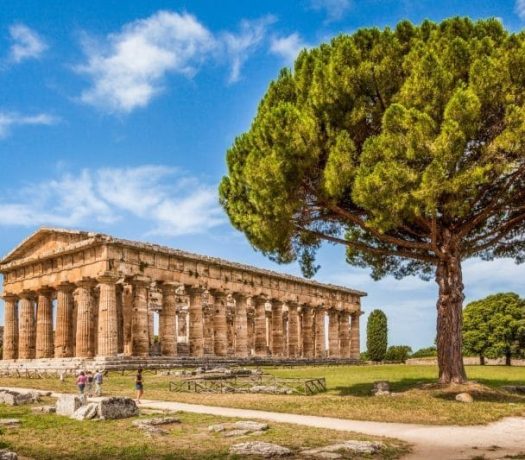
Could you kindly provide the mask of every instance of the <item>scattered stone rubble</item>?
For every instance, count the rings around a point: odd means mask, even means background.
[[[300,452],[302,456],[327,459],[338,459],[343,458],[343,454],[368,455],[375,454],[385,447],[383,443],[377,442],[350,440],[322,447],[304,450]]]
[[[139,429],[144,431],[150,435],[164,435],[168,433],[166,430],[159,428],[159,426],[180,423],[180,419],[173,417],[161,417],[159,418],[145,419],[132,421],[132,425]]]
[[[211,425],[207,428],[211,432],[221,432],[224,437],[233,437],[242,436],[250,434],[260,434],[268,429],[268,424],[260,422],[252,421],[240,421],[233,423],[227,423]]]
[[[10,451],[7,449],[0,449],[0,460],[17,460],[18,458],[17,454],[14,452]]]
[[[56,412],[59,415],[68,416],[77,420],[89,420],[94,418],[103,419],[117,419],[126,418],[138,415],[138,408],[134,400],[124,397],[112,397],[104,398],[98,402],[86,402],[85,399],[72,395],[62,395],[57,399]]]
[[[247,442],[236,444],[231,446],[229,452],[232,454],[243,456],[250,456],[252,455],[266,458],[281,457],[288,456],[292,454],[291,450],[285,447],[279,445],[266,442],[256,441],[251,442]]]
[[[31,408],[32,412],[35,413],[42,413],[46,414],[55,413],[56,411],[56,406],[46,405],[42,406],[36,406]]]
[[[387,381],[376,381],[375,383],[374,381],[372,393],[376,396],[387,396],[391,395],[390,386],[389,382]]]
[[[9,390],[0,390],[0,404],[4,404],[12,406],[16,406],[26,404],[30,404],[39,400],[39,393],[35,392],[20,392]]]
[[[0,419],[0,427],[15,427],[20,425],[20,420],[15,418],[6,418],[4,419]]]
[[[472,396],[468,393],[463,392],[456,395],[455,400],[459,402],[466,403],[473,403],[474,400]]]

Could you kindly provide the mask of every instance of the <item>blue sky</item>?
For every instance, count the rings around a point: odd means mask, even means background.
[[[0,253],[4,254],[39,226],[48,225],[99,231],[127,238],[156,242],[174,247],[298,274],[297,265],[276,266],[252,249],[241,234],[233,229],[217,203],[216,187],[225,170],[225,152],[236,136],[248,128],[262,94],[282,66],[290,65],[300,48],[317,45],[340,33],[350,33],[360,27],[393,25],[405,18],[417,23],[426,18],[437,21],[455,14],[474,18],[499,17],[507,28],[518,32],[525,23],[525,1],[327,0],[176,1],[134,0],[92,0],[85,2],[2,0],[0,15]],[[370,292],[363,302],[365,312],[381,307],[389,317],[389,337],[391,344],[408,344],[416,348],[434,343],[436,284],[415,279],[371,281],[368,271],[347,266],[342,248],[327,246],[318,254],[322,268],[316,277],[321,281],[336,283]],[[490,263],[473,260],[464,264],[467,301],[498,291],[514,290],[525,296],[525,268],[505,259]]]

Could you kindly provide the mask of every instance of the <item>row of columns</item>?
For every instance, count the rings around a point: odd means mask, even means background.
[[[359,312],[289,303],[257,296],[249,297],[240,293],[229,294],[218,290],[206,290],[200,287],[184,286],[184,294],[188,300],[188,316],[179,309],[180,286],[175,283],[161,283],[162,305],[159,311],[159,331],[160,353],[166,356],[176,356],[178,339],[181,328],[187,328],[190,355],[198,357],[215,356],[234,356],[241,357],[256,356],[321,358],[326,356],[359,359]],[[124,287],[115,275],[105,274],[97,279],[85,279],[75,284],[61,284],[54,289],[44,288],[35,293],[24,292],[18,296],[5,295],[4,359],[28,359],[32,358],[114,356],[121,353],[130,356],[145,356],[150,355],[153,337],[153,314],[149,300],[150,278],[136,277]],[[57,294],[56,329],[53,333],[53,296]],[[325,339],[326,314],[328,314],[328,348]]]

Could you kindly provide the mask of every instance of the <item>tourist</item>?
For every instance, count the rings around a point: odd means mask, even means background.
[[[97,371],[94,377],[95,387],[95,395],[97,396],[101,396],[102,387],[103,379],[103,374],[101,370],[97,370]]]
[[[84,395],[84,392],[86,384],[87,378],[84,372],[82,371],[81,371],[77,378],[76,382],[79,392],[80,396]]]
[[[93,395],[93,384],[94,380],[93,375],[91,371],[87,371],[86,376],[86,393],[88,397],[92,397]]]
[[[144,391],[143,388],[143,383],[142,370],[140,367],[137,371],[135,382],[135,388],[137,392],[137,396],[136,400],[137,404],[141,403],[140,399],[142,396]]]

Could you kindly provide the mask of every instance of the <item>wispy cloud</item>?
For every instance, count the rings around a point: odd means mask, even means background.
[[[299,34],[296,32],[286,36],[278,37],[276,36],[272,37],[270,44],[270,52],[281,57],[286,64],[292,64],[301,50],[308,48],[308,45],[304,42]]]
[[[9,29],[10,38],[12,43],[9,52],[9,59],[15,63],[19,63],[25,60],[40,58],[43,53],[47,48],[47,45],[39,34],[24,24],[13,24]]]
[[[230,68],[228,80],[232,84],[240,79],[242,67],[248,58],[261,47],[267,38],[267,30],[276,20],[272,15],[253,20],[242,20],[238,32],[227,31],[212,33],[192,14],[167,11],[159,11],[153,15],[124,25],[121,30],[98,40],[85,36],[82,44],[87,61],[76,67],[77,72],[87,76],[91,83],[90,87],[81,93],[80,101],[111,113],[128,113],[138,108],[147,106],[154,97],[163,91],[167,76],[171,74],[179,74],[191,79],[205,64],[227,64]]]
[[[201,182],[197,178],[183,174],[176,169],[163,166],[146,165],[133,168],[106,168],[95,170],[86,169],[76,174],[64,173],[54,179],[26,186],[11,201],[0,200],[0,226],[22,226],[55,225],[71,227],[97,224],[103,227],[107,227],[125,217],[138,219],[149,228],[147,233],[172,236],[202,233],[225,222],[224,216],[217,202],[215,186]]]
[[[274,16],[269,15],[256,20],[242,20],[240,27],[240,31],[236,33],[226,32],[221,34],[220,39],[225,47],[227,56],[231,63],[231,68],[229,81],[231,83],[238,81],[240,77],[240,73],[243,65],[250,55],[254,53],[261,45],[266,37],[267,31],[269,26],[277,21]]]
[[[519,19],[525,20],[525,0],[516,0],[515,6],[515,10],[518,15],[521,18]]]
[[[4,112],[0,111],[0,139],[7,137],[14,127],[28,125],[51,125],[55,124],[60,120],[56,117],[46,113],[41,113],[33,115],[24,115],[14,112]]]
[[[311,0],[310,5],[312,9],[325,11],[326,15],[326,22],[332,22],[340,20],[344,17],[350,8],[351,4],[350,0]]]
[[[91,40],[84,40],[84,50],[87,56],[87,63],[77,68],[79,72],[86,74],[92,81],[92,86],[81,94],[81,98],[83,102],[115,112],[129,112],[133,109],[147,105],[154,95],[161,91],[163,80],[168,71],[189,76],[193,75],[204,58],[216,45],[212,34],[192,15],[161,11],[146,19],[135,21],[124,26],[120,32],[111,34],[103,41],[98,43]]]

